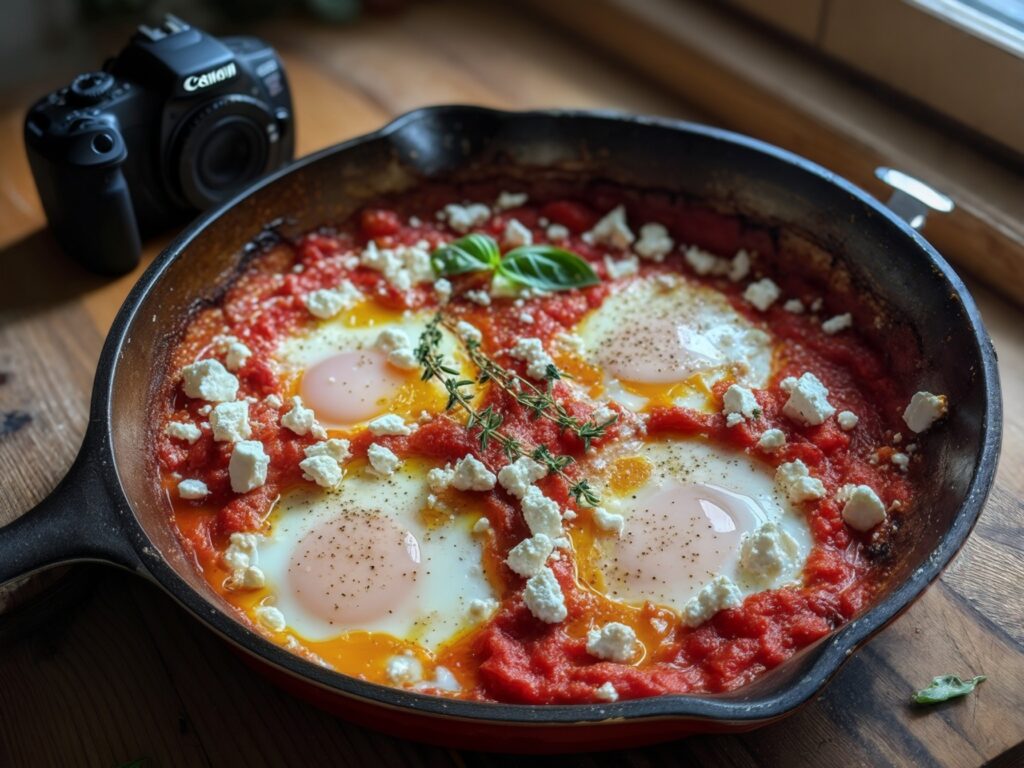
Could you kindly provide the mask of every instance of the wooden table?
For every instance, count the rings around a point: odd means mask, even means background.
[[[253,677],[227,649],[155,588],[119,572],[81,565],[73,577],[84,585],[77,599],[19,641],[6,640],[0,658],[0,765],[114,766],[145,756],[148,766],[247,765],[518,765],[521,759],[424,747],[338,722]],[[972,538],[948,571],[909,611],[850,660],[822,696],[785,722],[741,736],[700,736],[664,746],[575,758],[535,759],[538,765],[654,765],[696,762],[703,765],[870,766],[893,764],[924,766],[1024,765],[1024,502],[1024,415],[1024,314],[981,286],[973,288],[999,353],[1008,413],[1004,452],[995,490]],[[420,6],[405,14],[334,29],[282,24],[257,29],[283,52],[294,91],[300,154],[366,131],[411,108],[438,102],[470,102],[509,107],[584,106],[699,118],[684,104],[640,77],[621,70],[522,11],[442,3]],[[6,522],[46,495],[69,465],[84,431],[91,378],[106,329],[137,273],[112,281],[90,276],[63,259],[46,231],[20,144],[21,110],[0,116],[0,518]],[[908,694],[938,673],[985,674],[990,679],[971,697],[924,712],[908,707]],[[147,247],[147,262],[161,245]]]

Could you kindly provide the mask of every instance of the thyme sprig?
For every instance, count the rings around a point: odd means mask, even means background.
[[[490,380],[513,397],[519,404],[525,407],[533,419],[543,418],[557,424],[561,430],[573,432],[583,443],[584,450],[589,450],[593,440],[602,437],[608,428],[617,421],[617,413],[600,424],[592,419],[583,422],[572,416],[554,396],[554,382],[568,376],[553,365],[548,365],[545,375],[545,388],[541,388],[524,378],[500,365],[482,351],[479,340],[469,338],[462,341],[471,362],[481,371],[477,382],[484,383]],[[449,320],[442,320],[442,324],[458,337],[457,329]]]
[[[571,456],[554,454],[543,443],[532,447],[525,444],[503,430],[504,416],[489,405],[482,409],[477,409],[472,402],[476,394],[472,387],[493,380],[497,385],[515,395],[523,393],[514,391],[512,381],[518,381],[527,386],[535,399],[542,394],[551,397],[551,383],[559,375],[556,369],[548,379],[547,393],[498,365],[479,350],[479,343],[463,340],[471,360],[481,371],[478,379],[464,379],[461,372],[446,361],[439,348],[442,339],[441,326],[449,327],[440,312],[428,324],[421,335],[415,356],[423,369],[422,380],[438,379],[448,394],[447,411],[459,406],[467,415],[466,429],[471,432],[475,431],[482,450],[486,450],[492,442],[500,445],[504,455],[511,462],[523,456],[529,456],[547,468],[548,473],[561,477],[568,484],[570,495],[580,504],[593,507],[600,503],[600,498],[585,477],[575,480],[565,472],[565,468],[575,460]],[[558,424],[566,423],[564,428],[576,430],[584,427],[551,398],[555,406],[564,415],[561,419],[555,411],[554,418]],[[551,418],[546,407],[541,411],[530,410],[546,418]],[[601,435],[614,418],[602,426],[594,425]],[[595,438],[592,428],[583,432]],[[583,438],[587,446],[590,440]]]

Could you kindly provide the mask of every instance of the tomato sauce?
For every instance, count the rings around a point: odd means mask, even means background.
[[[526,703],[594,702],[595,687],[611,681],[622,699],[680,692],[724,692],[744,685],[854,617],[872,599],[888,564],[873,554],[910,507],[913,486],[907,476],[887,467],[902,401],[883,354],[852,332],[828,336],[813,315],[787,313],[778,301],[762,314],[741,299],[743,284],[695,276],[675,250],[661,263],[641,262],[640,277],[667,271],[709,284],[726,295],[739,312],[769,329],[779,343],[771,383],[757,394],[764,411],[755,428],[748,422],[727,429],[724,416],[665,404],[653,405],[645,415],[625,414],[596,444],[615,441],[623,430],[645,422],[647,436],[700,436],[729,450],[746,451],[771,465],[801,459],[826,486],[826,499],[805,506],[814,543],[799,585],[752,594],[739,608],[723,610],[698,628],[686,628],[673,612],[650,603],[636,607],[617,605],[578,578],[580,565],[568,556],[551,563],[569,608],[567,621],[551,626],[533,617],[522,600],[522,579],[500,564],[510,548],[530,534],[515,503],[498,488],[484,502],[494,534],[485,553],[505,583],[501,607],[488,623],[440,650],[435,660],[457,671],[466,698]],[[315,323],[301,300],[307,292],[349,279],[385,311],[428,308],[436,302],[429,283],[402,294],[378,273],[354,264],[348,256],[374,238],[380,247],[425,241],[433,248],[455,237],[433,214],[447,202],[494,199],[505,184],[485,183],[458,188],[436,185],[370,206],[349,221],[290,242],[281,241],[253,260],[216,306],[204,309],[192,320],[172,356],[165,398],[156,419],[158,460],[184,546],[216,589],[239,606],[245,602],[222,587],[226,572],[217,560],[231,532],[259,530],[280,492],[303,482],[297,465],[314,439],[278,427],[279,410],[266,405],[267,395],[289,396],[292,384],[277,377],[272,355],[281,340]],[[663,222],[674,239],[729,257],[741,248],[757,253],[757,270],[773,277],[789,296],[824,291],[802,276],[772,274],[779,246],[775,232],[681,199],[609,186],[543,183],[530,190],[530,203],[497,213],[479,230],[499,238],[509,218],[518,219],[543,243],[545,222],[559,224],[571,232],[566,247],[588,260],[602,279],[608,274],[603,257],[613,252],[582,237],[607,210],[624,202],[632,222]],[[239,371],[240,397],[249,396],[252,439],[261,441],[272,460],[264,486],[243,495],[232,494],[227,469],[232,444],[213,442],[203,401],[186,398],[174,378],[180,367],[210,354],[218,334],[233,334],[254,352]],[[548,340],[572,327],[609,294],[608,282],[590,288],[529,299],[528,308],[534,319],[527,329],[517,318],[523,308],[496,299],[488,308],[461,301],[450,306],[451,314],[483,330],[486,350],[504,349],[524,335]],[[493,468],[505,463],[496,444],[483,451],[459,421],[441,414],[407,437],[353,436],[351,452],[359,460],[373,441],[385,445],[401,457],[424,457],[442,464],[474,451]],[[827,385],[833,407],[859,415],[858,429],[844,433],[831,418],[819,427],[801,427],[781,414],[788,396],[779,382],[811,370]],[[505,416],[505,429],[524,441],[582,458],[581,442],[549,421],[532,419],[506,394],[492,386],[485,401]],[[646,648],[644,658],[631,664],[596,661],[586,651],[586,632],[599,618],[628,621]],[[889,521],[867,535],[844,526],[834,494],[844,483],[869,484],[890,507]],[[192,446],[164,436],[162,426],[170,420],[204,424],[201,437]],[[181,477],[204,480],[211,492],[202,502],[181,501],[170,490]],[[753,450],[761,431],[770,427],[784,431],[787,445],[772,456]],[[586,419],[594,409],[560,381],[554,391],[573,415]],[[539,483],[546,494],[568,509],[576,508],[562,479],[550,476]],[[485,275],[453,277],[457,292],[487,282]],[[848,309],[829,305],[830,314]]]

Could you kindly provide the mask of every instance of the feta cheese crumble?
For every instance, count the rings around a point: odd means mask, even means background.
[[[320,319],[330,319],[343,310],[349,309],[362,299],[362,294],[350,281],[344,280],[335,288],[328,288],[320,289],[310,292],[304,297],[303,302],[310,313]]]
[[[471,531],[475,534],[481,534],[485,533],[491,529],[491,523],[487,517],[480,517],[474,524]]]
[[[759,310],[764,312],[781,296],[781,289],[769,278],[764,278],[748,285],[743,294],[743,298]]]
[[[498,601],[492,598],[486,598],[482,599],[475,599],[470,602],[469,607],[469,613],[472,618],[479,620],[486,618],[496,611],[498,607]]]
[[[340,464],[346,460],[349,456],[349,452],[350,444],[348,440],[334,438],[315,443],[305,448],[304,453],[306,457],[327,456]]]
[[[545,350],[541,341],[536,338],[529,337],[519,339],[516,343],[508,352],[511,357],[527,362],[526,374],[532,378],[542,380],[546,377],[548,366],[554,366],[554,361]]]
[[[466,454],[463,458],[458,460],[455,465],[450,482],[451,486],[462,491],[487,491],[494,488],[496,481],[496,476],[488,470],[486,466],[471,454]]]
[[[706,276],[720,271],[719,258],[711,253],[695,246],[688,246],[684,252],[684,259],[697,275],[702,276]]]
[[[239,386],[238,379],[226,370],[220,362],[214,359],[206,359],[184,366],[181,370],[184,392],[189,398],[205,400],[209,402],[223,402],[235,400]]]
[[[801,460],[797,460],[780,464],[776,471],[776,481],[782,488],[791,502],[796,503],[820,499],[825,496],[825,489],[823,483],[818,479],[811,476],[807,467]]]
[[[398,291],[408,291],[413,285],[434,280],[435,276],[428,251],[429,245],[426,241],[420,241],[413,245],[397,245],[392,248],[379,248],[375,241],[370,241],[359,256],[359,264],[382,274],[386,281]]]
[[[761,409],[751,389],[733,383],[725,392],[723,398],[723,413],[727,418],[727,426],[732,427],[746,420],[760,416]]]
[[[208,495],[209,490],[205,482],[195,479],[185,479],[178,483],[177,487],[179,496],[183,499],[190,500],[198,500],[204,498]]]
[[[530,486],[522,497],[521,505],[524,518],[531,533],[535,535],[541,532],[553,540],[559,539],[563,534],[560,512],[557,503],[547,497],[535,486]]]
[[[387,447],[373,442],[367,449],[367,459],[373,471],[380,476],[387,477],[394,473],[401,463],[401,460]]]
[[[480,330],[467,321],[460,320],[456,326],[456,334],[463,340],[469,342],[474,342],[478,343],[482,341],[482,334]]]
[[[852,325],[852,315],[849,313],[844,313],[825,320],[821,325],[822,329],[826,334],[833,335],[851,327]]]
[[[481,203],[472,203],[467,205],[451,204],[444,206],[444,216],[450,228],[461,234],[467,234],[471,229],[481,226],[491,217],[491,211],[488,206]]]
[[[263,572],[258,566],[259,559],[258,552],[259,537],[252,533],[235,532],[230,535],[229,545],[222,555],[223,564],[231,573],[224,585],[229,589],[261,589],[265,584],[265,577]]]
[[[430,490],[436,493],[441,493],[448,489],[454,476],[454,471],[449,465],[443,468],[432,468],[427,474],[427,480]]]
[[[859,422],[859,417],[851,411],[845,410],[838,413],[837,418],[837,422],[841,430],[845,431],[849,431],[855,428]]]
[[[885,507],[873,489],[865,485],[857,485],[845,494],[846,500],[841,513],[844,520],[850,527],[862,532],[866,532],[885,520],[886,514]]]
[[[598,701],[607,702],[614,702],[619,699],[619,695],[613,684],[609,680],[597,688],[595,690],[595,697]]]
[[[682,619],[684,624],[689,627],[694,628],[711,618],[721,610],[728,608],[738,608],[742,603],[742,594],[737,586],[726,576],[720,575],[715,577],[710,581],[692,598],[685,605],[682,612]]]
[[[656,262],[662,262],[666,255],[671,252],[674,247],[674,243],[666,227],[658,223],[647,223],[640,228],[640,237],[633,246],[633,250],[643,258]]]
[[[505,191],[501,191],[495,204],[496,210],[506,210],[523,206],[528,200],[528,193],[516,193]]]
[[[299,462],[299,467],[303,472],[303,479],[314,482],[319,486],[329,488],[334,488],[340,483],[343,473],[339,463],[327,455],[314,455]]]
[[[516,219],[510,219],[506,225],[503,235],[503,240],[505,245],[510,248],[516,248],[531,245],[533,241],[532,231]]]
[[[758,440],[758,447],[768,452],[773,452],[778,450],[786,445],[786,438],[785,433],[781,430],[775,428],[764,431]]]
[[[214,440],[220,442],[235,442],[251,437],[251,429],[248,418],[248,402],[242,401],[221,403],[214,407],[209,418]]]
[[[825,420],[835,413],[835,409],[827,400],[829,391],[815,375],[806,371],[796,382],[790,393],[790,396],[783,408],[783,413],[792,420],[800,424],[813,426],[822,424]]]
[[[396,414],[389,413],[378,417],[370,421],[367,426],[369,431],[376,436],[409,436],[414,430],[415,426],[407,425],[402,417]]]
[[[901,452],[895,452],[890,458],[892,464],[897,467],[900,471],[905,472],[908,470],[910,458],[909,458],[908,454]]]
[[[533,616],[546,623],[559,623],[567,617],[567,610],[560,585],[551,568],[545,566],[536,574],[530,577],[526,584],[523,594],[524,602]]]
[[[491,305],[491,296],[486,290],[469,290],[462,295],[468,300],[480,306],[486,307]]]
[[[316,421],[314,412],[310,409],[305,407],[300,396],[292,396],[289,401],[291,406],[290,410],[281,416],[280,421],[281,426],[286,428],[298,435],[302,436],[308,433],[318,438],[326,437],[326,433]]]
[[[570,232],[565,226],[556,223],[547,226],[545,233],[548,240],[552,242],[561,242],[566,240],[569,238]]]
[[[523,456],[499,470],[497,477],[498,482],[504,489],[517,498],[522,498],[534,482],[544,477],[547,473],[546,468],[528,456]]]
[[[948,401],[945,395],[935,395],[926,391],[918,391],[911,399],[903,414],[903,420],[913,432],[920,433],[928,429],[936,421],[945,416],[948,410]]]
[[[219,336],[214,339],[218,353],[223,355],[225,364],[228,370],[232,371],[236,371],[242,368],[252,353],[248,346],[247,346],[234,336]]]
[[[252,440],[243,440],[235,442],[229,462],[229,473],[231,488],[236,493],[246,493],[265,484],[270,458],[266,453],[261,442]]]
[[[515,546],[511,548],[505,562],[511,570],[521,576],[529,578],[539,573],[554,550],[554,545],[550,537],[542,533],[524,540]]]
[[[769,521],[762,524],[759,528],[743,537],[740,548],[740,566],[749,578],[757,582],[767,582],[794,568],[799,550],[796,541],[774,521]]]
[[[423,672],[421,663],[415,656],[405,655],[397,655],[389,658],[386,664],[386,673],[389,681],[394,685],[409,685],[422,680]]]
[[[200,428],[191,423],[179,422],[169,422],[166,426],[164,431],[166,435],[173,438],[182,440],[190,444],[194,444],[200,438],[202,433]]]
[[[752,261],[751,255],[745,250],[741,249],[736,253],[728,267],[727,277],[732,282],[736,283],[741,281],[749,275]]]
[[[635,238],[626,221],[626,214],[624,206],[619,205],[600,219],[588,233],[593,242],[602,244],[622,250],[626,250],[634,242]]]
[[[620,514],[610,512],[602,507],[595,507],[591,509],[591,516],[596,526],[601,530],[607,532],[613,532],[617,535],[621,535],[625,526],[625,517]]]
[[[795,298],[786,301],[783,306],[784,310],[793,314],[800,314],[804,313],[805,309],[803,302],[799,299]]]
[[[437,296],[440,303],[443,304],[447,304],[451,297],[453,291],[453,287],[450,281],[445,278],[439,278],[434,282],[433,287],[434,291]]]
[[[283,614],[276,606],[259,606],[254,609],[254,613],[260,623],[267,628],[274,632],[281,632],[286,629],[287,623]]]
[[[388,363],[402,370],[414,370],[420,366],[411,342],[406,333],[400,329],[387,328],[380,333],[375,342],[376,348],[386,353]]]
[[[639,272],[639,260],[634,256],[626,257],[620,260],[615,260],[608,256],[604,256],[604,262],[608,278],[613,280],[635,275]]]
[[[634,656],[637,639],[635,631],[627,625],[617,622],[610,622],[601,627],[592,629],[588,632],[586,648],[589,654],[599,659],[622,663],[627,662]]]

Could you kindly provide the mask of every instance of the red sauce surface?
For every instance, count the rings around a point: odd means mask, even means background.
[[[471,635],[459,639],[441,657],[473,682],[462,697],[526,703],[592,702],[598,685],[611,681],[623,699],[675,692],[728,691],[750,681],[855,616],[872,597],[885,566],[870,556],[910,508],[911,483],[887,461],[906,394],[888,374],[882,353],[868,346],[855,331],[829,336],[820,329],[821,319],[846,310],[828,298],[820,316],[785,312],[781,300],[761,314],[740,298],[744,282],[696,277],[675,250],[662,264],[643,262],[641,274],[670,271],[709,284],[728,296],[737,310],[773,332],[779,343],[771,384],[755,393],[764,415],[757,422],[726,429],[724,416],[669,405],[651,408],[646,425],[648,436],[701,436],[730,450],[745,451],[771,465],[800,458],[826,486],[826,499],[804,505],[814,542],[800,585],[750,595],[739,608],[722,611],[694,630],[684,626],[668,611],[648,603],[629,614],[634,625],[646,623],[644,660],[636,665],[597,661],[586,652],[586,629],[608,610],[607,600],[579,582],[572,557],[551,563],[565,596],[569,617],[563,624],[547,625],[532,616],[521,599],[524,580],[500,565],[504,594],[498,614]],[[464,188],[432,187],[367,208],[349,222],[274,248],[254,260],[217,305],[194,318],[173,356],[171,370],[212,354],[212,337],[227,333],[244,341],[254,353],[239,372],[240,397],[290,394],[275,376],[270,358],[280,340],[315,323],[301,300],[304,293],[348,278],[382,306],[396,309],[430,307],[435,302],[429,283],[403,296],[370,269],[347,266],[346,256],[373,238],[382,246],[426,240],[434,246],[456,236],[432,214],[446,202],[495,199],[498,191],[515,185],[487,184]],[[203,402],[185,397],[172,374],[158,424],[157,455],[168,488],[182,477],[204,479],[212,493],[200,504],[171,497],[182,540],[213,584],[224,578],[216,562],[230,532],[257,530],[280,491],[302,482],[297,465],[312,439],[278,427],[278,412],[259,399],[249,408],[254,440],[261,440],[272,460],[266,485],[242,496],[232,493],[226,472],[232,444],[213,442],[208,425],[194,446],[163,436],[162,427],[169,419],[204,423]],[[497,213],[481,230],[498,237],[511,217],[531,228],[536,242],[545,242],[541,217],[570,229],[569,248],[589,260],[604,279],[606,248],[590,245],[579,236],[615,205],[625,202],[631,223],[657,221],[667,226],[676,242],[693,244],[728,257],[741,248],[758,253],[751,279],[768,274],[781,286],[784,298],[800,297],[808,304],[823,291],[801,275],[773,273],[777,244],[772,232],[674,198],[604,186],[573,188],[532,189],[529,205]],[[487,309],[460,300],[451,305],[452,314],[475,323],[484,333],[486,350],[501,350],[525,335],[547,339],[570,328],[608,295],[608,283],[591,288],[530,299],[525,307],[536,320],[527,326],[517,318],[524,308],[498,299]],[[352,440],[352,455],[363,456],[370,441],[384,444],[401,457],[424,456],[443,464],[473,451],[495,470],[505,463],[497,446],[483,452],[461,424],[442,414],[407,437],[371,437],[366,431]],[[788,395],[778,387],[781,379],[812,371],[826,384],[835,410],[852,410],[861,418],[857,429],[843,433],[832,418],[820,427],[801,427],[781,414]],[[489,389],[490,402],[505,415],[507,429],[527,441],[581,458],[580,442],[545,420],[532,420],[498,388]],[[900,502],[883,525],[864,535],[845,526],[833,495],[844,482],[869,484],[887,505]],[[499,564],[509,549],[529,534],[516,503],[498,487],[485,501],[493,530],[489,555]],[[753,448],[761,432],[772,426],[786,433],[787,446],[772,456]],[[561,479],[548,476],[539,485],[565,508],[575,508]],[[618,430],[638,418],[626,413],[601,441],[616,440]],[[471,275],[453,279],[457,292],[487,278]],[[571,398],[566,406],[583,419],[593,407]],[[571,395],[569,387],[557,384],[557,395]]]

